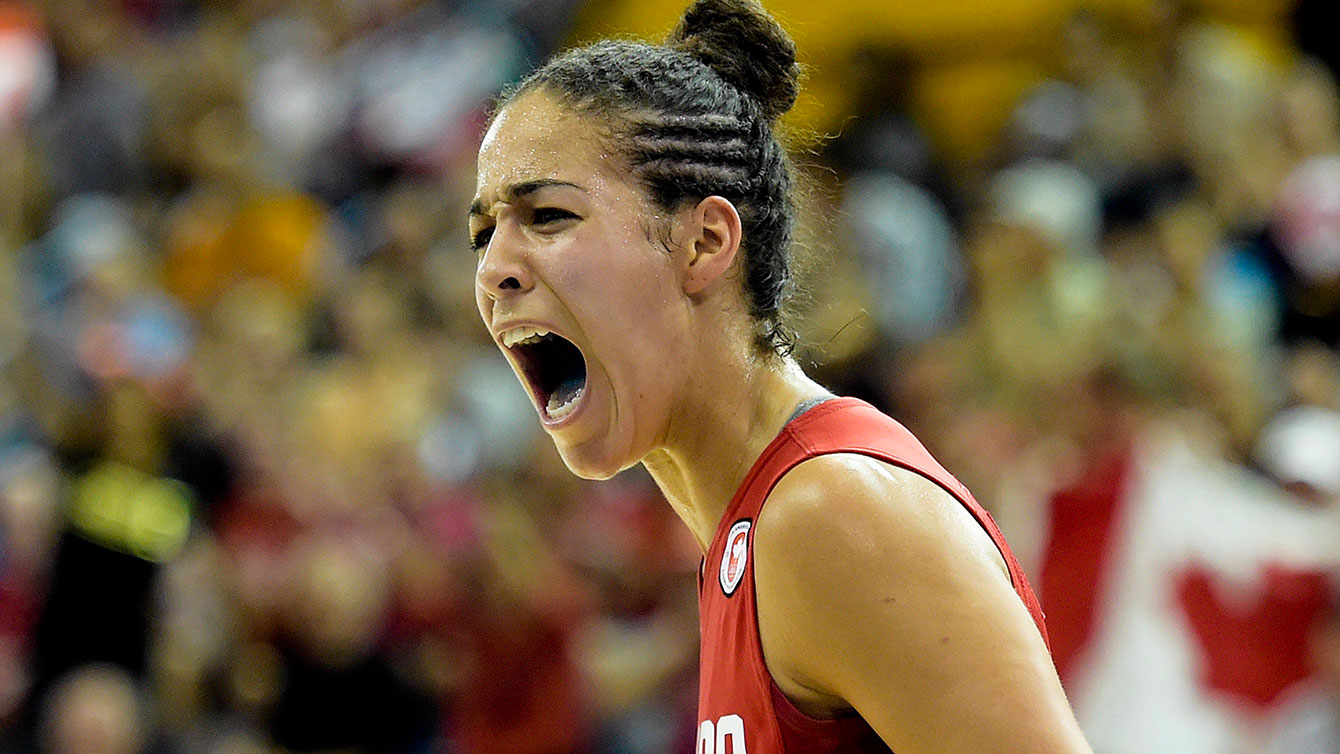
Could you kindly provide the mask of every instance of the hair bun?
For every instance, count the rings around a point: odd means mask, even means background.
[[[696,0],[687,10],[666,41],[669,46],[689,53],[708,65],[728,82],[755,100],[769,121],[775,120],[791,108],[799,92],[800,69],[796,59],[796,47],[789,35],[767,12],[757,0]]]

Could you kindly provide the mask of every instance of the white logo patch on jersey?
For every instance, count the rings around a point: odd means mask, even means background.
[[[726,596],[732,595],[739,585],[743,577],[748,554],[748,535],[752,522],[746,519],[736,522],[732,527],[729,532],[720,568],[719,577],[721,587]]]

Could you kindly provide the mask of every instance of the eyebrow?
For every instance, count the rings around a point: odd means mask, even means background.
[[[582,187],[570,182],[553,179],[535,179],[505,186],[502,191],[503,201],[509,203],[514,202],[518,199],[544,188],[554,187],[558,186],[576,188],[582,191],[586,191]],[[476,198],[469,207],[469,215],[473,217],[487,214],[486,209],[481,199]]]

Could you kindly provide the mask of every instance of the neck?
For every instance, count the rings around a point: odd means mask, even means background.
[[[812,380],[790,359],[760,359],[748,354],[726,361],[724,371],[716,368],[710,378],[697,380],[674,415],[661,445],[642,461],[680,518],[685,522],[703,550],[707,550],[729,502],[757,458],[782,429],[799,403],[828,392]]]

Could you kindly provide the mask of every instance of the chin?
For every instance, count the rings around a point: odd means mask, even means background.
[[[628,460],[595,442],[578,445],[571,445],[561,442],[554,438],[557,449],[564,463],[571,472],[582,479],[599,481],[609,479],[637,463],[638,459]]]

